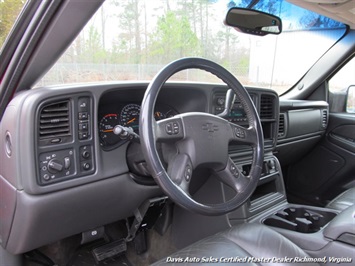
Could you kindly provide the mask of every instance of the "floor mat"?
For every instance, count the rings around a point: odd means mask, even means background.
[[[75,253],[75,254],[70,261],[67,266],[120,266],[132,266],[132,265],[128,260],[125,255],[118,255],[111,258],[106,259],[100,262],[97,262],[94,257],[92,253],[92,248],[87,247],[89,248],[82,248]]]

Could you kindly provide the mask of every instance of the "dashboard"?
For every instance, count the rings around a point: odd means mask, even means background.
[[[130,157],[132,153],[141,155],[139,146],[117,137],[113,132],[114,127],[118,125],[131,128],[138,134],[140,107],[148,83],[124,82],[86,85],[67,85],[60,87],[48,87],[26,91],[16,95],[7,108],[0,125],[0,131],[5,140],[0,143],[0,160],[6,167],[0,168],[0,181],[5,202],[0,206],[6,206],[4,212],[4,223],[0,230],[3,242],[9,251],[15,254],[25,252],[50,242],[128,217],[147,199],[162,196],[162,192],[151,177],[147,177],[151,182],[138,182],[134,176]],[[281,117],[278,95],[272,90],[253,88],[247,88],[249,94],[260,117],[264,138],[264,153],[270,153],[277,147],[280,154],[290,149],[282,150],[288,143],[290,135],[296,142],[291,145],[299,146],[300,135],[321,134],[325,128],[327,106],[323,104],[318,106],[290,103],[283,105]],[[227,85],[200,83],[185,83],[165,83],[156,101],[154,116],[156,120],[163,119],[188,112],[205,112],[217,115],[223,111],[227,89]],[[240,100],[236,98],[226,119],[235,124],[248,127],[248,119]],[[229,151],[231,158],[239,157],[248,160],[252,152],[250,147],[232,144]],[[309,126],[300,128],[300,124],[308,113]],[[29,234],[19,245],[18,240],[25,234]],[[92,209],[95,209],[96,216],[91,218]],[[278,122],[282,116],[282,127]],[[140,159],[138,165],[145,162]]]
[[[4,148],[8,151],[3,160],[12,165],[20,163],[25,167],[24,171],[14,166],[15,173],[9,175],[9,182],[31,194],[42,194],[82,185],[131,172],[132,168],[127,159],[127,151],[130,147],[130,142],[113,133],[113,128],[118,125],[131,128],[139,135],[139,126],[140,104],[144,96],[148,83],[108,83],[98,85],[68,86],[43,88],[22,93],[13,100],[4,118],[2,129],[7,141]],[[161,90],[157,99],[155,106],[154,116],[156,120],[164,119],[187,112],[203,112],[218,114],[223,111],[226,94],[228,87],[222,84],[186,83],[166,83]],[[264,149],[269,152],[275,147],[278,130],[279,106],[277,94],[271,90],[249,88],[248,92],[260,116],[265,142]],[[248,127],[248,120],[240,100],[236,98],[226,119],[233,123],[243,126]],[[251,152],[250,147],[239,145],[233,145],[230,151],[238,151]],[[23,178],[19,171],[29,172],[31,177]],[[26,127],[26,133],[17,130],[19,125]],[[20,151],[14,152],[15,147],[21,147]],[[134,153],[140,153],[139,149]]]

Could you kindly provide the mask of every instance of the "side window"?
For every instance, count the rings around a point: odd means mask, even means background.
[[[340,112],[355,113],[355,74],[354,76],[355,70],[355,56],[350,61],[339,70],[329,81],[330,104],[331,112]]]

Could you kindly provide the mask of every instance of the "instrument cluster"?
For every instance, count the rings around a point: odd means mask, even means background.
[[[129,103],[124,105],[118,106],[113,106],[106,108],[105,107],[103,111],[99,116],[99,131],[100,143],[102,147],[106,148],[110,148],[115,147],[122,139],[113,132],[116,125],[132,128],[135,133],[139,134],[139,120],[140,112],[141,108],[139,104],[133,103]],[[175,116],[178,112],[169,106],[165,105],[160,105],[158,104],[154,113],[154,116],[157,121],[163,119]]]

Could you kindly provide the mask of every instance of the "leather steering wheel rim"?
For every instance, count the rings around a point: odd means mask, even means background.
[[[209,60],[201,58],[184,58],[172,62],[160,71],[149,84],[142,102],[140,118],[140,134],[142,149],[148,168],[157,183],[168,197],[181,206],[193,212],[205,215],[221,215],[233,211],[245,202],[254,192],[261,174],[263,161],[263,134],[259,116],[251,99],[245,88],[231,73],[221,66]],[[186,171],[175,172],[183,176],[179,179],[171,178],[164,167],[157,150],[156,141],[175,141],[181,150],[192,143],[186,143],[189,136],[188,130],[196,120],[207,120],[202,126],[202,133],[211,138],[223,133],[224,138],[227,133],[232,141],[247,141],[252,148],[253,155],[249,176],[244,176],[234,165],[228,154],[228,149],[223,141],[224,151],[219,151],[223,158],[216,168],[221,179],[225,183],[232,186],[238,192],[231,200],[216,204],[203,204],[194,200],[184,187],[189,181],[186,177]],[[215,75],[225,82],[234,92],[240,100],[248,118],[249,128],[244,129],[214,115],[193,113],[182,115],[172,119],[157,123],[154,118],[154,108],[159,92],[166,81],[177,72],[192,68],[204,70]],[[194,168],[199,160],[192,155],[185,151],[190,148],[186,148],[177,159],[172,160],[172,164],[176,164],[178,169],[180,160],[184,169]],[[169,131],[172,125],[176,125],[178,134]],[[223,163],[226,157],[227,161]]]

